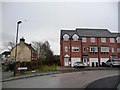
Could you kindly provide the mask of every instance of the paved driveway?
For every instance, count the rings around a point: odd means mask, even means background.
[[[11,81],[3,82],[3,88],[83,88],[85,87],[90,83],[98,79],[105,77],[117,75],[119,74],[118,71],[119,70],[98,70],[94,71],[89,71],[75,72],[71,73],[57,74],[52,75],[42,76],[35,77],[22,79],[16,80]]]

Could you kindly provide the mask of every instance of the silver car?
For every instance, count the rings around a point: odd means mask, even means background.
[[[120,59],[116,58],[112,59],[111,59],[107,61],[106,60],[106,65],[111,67],[115,67],[116,66],[120,67]]]
[[[75,62],[73,66],[74,68],[79,67],[85,67],[85,64],[82,62]]]

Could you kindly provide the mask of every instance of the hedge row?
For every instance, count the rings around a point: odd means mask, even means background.
[[[44,66],[48,66],[57,65],[56,63],[47,61],[34,60],[30,62],[17,62],[16,64],[17,68],[20,67],[27,67],[28,72],[30,70],[34,70],[42,68],[44,68]]]

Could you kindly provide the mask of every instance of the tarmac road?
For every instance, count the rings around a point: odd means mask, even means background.
[[[95,90],[102,90],[106,88],[108,90],[116,90],[117,87],[120,82],[120,75],[116,75],[118,76],[113,76],[105,78],[100,79],[93,82],[88,85],[85,90],[90,90],[90,88],[94,89]]]
[[[2,86],[4,87],[2,88],[83,88],[85,87],[92,82],[101,78],[103,78],[111,76],[119,75],[118,70],[98,70],[94,71],[90,71],[74,72],[70,73],[58,74],[43,76],[40,76],[28,78],[15,80],[11,81],[3,82]]]

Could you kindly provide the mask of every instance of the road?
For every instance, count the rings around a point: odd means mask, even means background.
[[[2,81],[1,83],[2,79],[2,67],[0,65],[0,90],[2,89]]]
[[[3,82],[3,88],[83,88],[85,87],[92,82],[98,79],[107,77],[116,75],[120,74],[118,72],[118,70],[99,70],[95,71],[87,71],[75,72],[71,73],[57,74],[52,75],[42,76],[35,77],[22,79],[16,80],[11,81]]]
[[[98,89],[106,88],[110,88],[108,89],[112,88],[112,90],[116,90],[116,88],[120,82],[119,77],[120,79],[120,75],[116,75],[118,76],[113,76],[100,79],[97,80],[91,83],[87,86],[85,90],[89,90],[91,88],[100,88]]]

